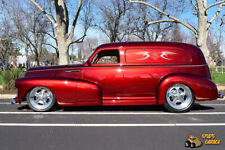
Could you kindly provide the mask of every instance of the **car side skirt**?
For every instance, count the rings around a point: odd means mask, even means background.
[[[113,106],[128,105],[155,105],[156,103],[156,99],[153,97],[123,97],[121,98],[117,99],[119,98],[112,99],[114,98],[104,98],[103,101],[103,106]]]

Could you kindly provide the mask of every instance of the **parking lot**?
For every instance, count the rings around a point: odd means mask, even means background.
[[[59,150],[63,149],[72,150],[76,149],[81,150],[116,150],[138,150],[161,149],[191,149],[189,148],[185,148],[184,143],[188,136],[191,134],[199,137],[203,144],[199,149],[209,150],[214,149],[224,149],[225,135],[225,101],[219,101],[203,102],[195,104],[193,109],[190,112],[181,114],[165,112],[161,106],[139,106],[107,107],[74,107],[60,108],[56,111],[39,113],[40,112],[34,112],[24,103],[20,105],[11,105],[9,100],[0,100],[0,150],[21,150],[30,149],[34,150],[45,149],[50,149]],[[202,139],[202,134],[215,134],[215,140],[221,140],[221,145],[206,145],[205,142],[206,139]]]

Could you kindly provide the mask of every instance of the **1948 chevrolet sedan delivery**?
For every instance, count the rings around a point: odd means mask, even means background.
[[[18,89],[18,97],[13,101],[19,103],[23,100],[27,100],[29,106],[35,111],[48,111],[54,108],[57,103],[60,106],[101,106],[124,105],[164,105],[167,111],[176,112],[185,112],[191,109],[195,101],[215,100],[218,96],[216,85],[212,82],[208,66],[200,49],[192,45],[182,43],[160,42],[128,42],[126,43],[114,43],[101,45],[95,50],[86,63],[79,65],[53,66],[32,68],[26,73],[25,77],[16,80],[16,86]]]

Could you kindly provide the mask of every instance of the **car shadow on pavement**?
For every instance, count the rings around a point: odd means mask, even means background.
[[[166,111],[163,106],[159,105],[152,105],[148,106],[88,106],[70,107],[58,107],[54,110],[51,111],[62,111],[66,112],[73,111],[154,111],[159,111],[164,112]],[[209,106],[205,106],[197,103],[193,106],[192,110],[198,111],[199,110],[211,110],[216,108],[214,108]],[[23,105],[17,108],[17,109],[21,111],[28,110],[30,111],[31,110],[29,106],[27,105]]]
[[[191,110],[211,110],[216,108],[209,106],[204,106],[204,104],[200,105],[202,104],[196,103],[195,103]]]
[[[58,110],[61,111],[154,111],[159,111],[164,112],[166,111],[162,105],[152,105],[150,106],[90,106],[72,107],[62,107],[64,108],[59,107]],[[198,111],[199,110],[210,110],[215,109],[214,107],[206,106],[197,103],[193,106],[192,110]]]
[[[23,111],[26,110],[31,110],[31,108],[27,105],[18,105],[21,106],[16,109],[21,110]]]
[[[164,111],[164,108],[161,106],[83,106],[79,107],[67,107],[59,108],[60,110],[65,111]]]

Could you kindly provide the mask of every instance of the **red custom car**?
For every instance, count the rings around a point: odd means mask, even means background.
[[[168,111],[175,112],[185,112],[191,109],[195,101],[215,100],[218,96],[216,85],[211,80],[210,72],[203,55],[200,49],[192,45],[181,43],[159,42],[129,42],[125,43],[119,43],[105,44],[98,47],[85,64],[81,65],[75,65],[57,66],[32,68],[26,73],[25,77],[16,80],[16,86],[18,89],[18,97],[14,100],[18,103],[26,99],[30,107],[35,111],[48,111],[55,107],[56,104],[60,106],[98,106],[121,105],[163,105]]]

